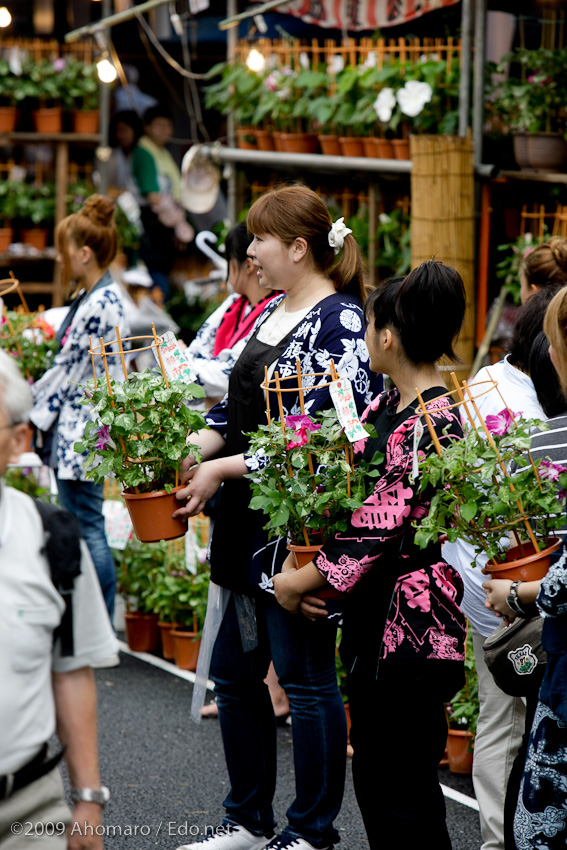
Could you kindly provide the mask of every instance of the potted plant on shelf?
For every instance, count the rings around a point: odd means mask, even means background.
[[[21,238],[23,243],[34,246],[38,251],[43,251],[47,245],[49,234],[49,230],[53,225],[55,218],[55,186],[51,183],[40,184],[36,183],[27,183],[21,182],[17,197],[17,217],[20,223]]]
[[[206,614],[210,573],[207,563],[197,566],[196,575],[185,569],[178,571],[175,576],[176,590],[173,613],[176,626],[171,631],[175,662],[179,668],[196,671],[201,636]]]
[[[250,70],[246,64],[236,61],[231,63],[222,62],[214,66],[207,74],[208,80],[220,74],[221,80],[206,87],[205,92],[205,108],[217,110],[225,116],[231,113],[234,117],[239,148],[256,149],[256,139],[252,125],[252,119],[260,99],[262,83],[262,75]]]
[[[95,64],[86,64],[75,58],[70,57],[64,60],[65,65],[62,71],[62,83],[61,88],[64,108],[73,114],[73,132],[84,134],[96,134],[98,130],[99,116],[99,83],[97,69]]]
[[[472,638],[472,629],[468,627],[465,652],[465,684],[446,706],[446,713],[448,724],[447,755],[449,768],[452,773],[461,774],[470,774],[472,769],[474,740],[479,712],[479,690]]]
[[[185,535],[187,524],[171,516],[179,505],[174,495],[179,489],[179,470],[182,460],[191,455],[200,460],[200,450],[189,442],[190,433],[207,427],[201,412],[188,407],[187,402],[204,396],[203,388],[179,379],[169,380],[164,370],[160,347],[167,347],[167,342],[158,337],[154,330],[153,342],[149,347],[159,356],[160,370],[127,373],[122,346],[139,337],[104,343],[91,350],[94,371],[97,356],[105,359],[114,355],[121,357],[124,373],[124,381],[115,381],[105,369],[105,380],[90,380],[84,388],[86,397],[83,403],[92,406],[92,418],[86,425],[83,439],[75,444],[74,450],[84,455],[88,478],[102,484],[108,475],[114,475],[123,485],[122,495],[129,510],[136,535],[145,542],[173,539]]]
[[[47,59],[36,61],[29,59],[23,64],[21,77],[18,82],[18,86],[22,99],[33,99],[37,104],[37,108],[32,112],[34,120],[36,132],[44,134],[53,134],[60,133],[62,129],[62,111],[61,100],[64,83],[64,77],[63,73],[67,61],[62,58],[57,58],[52,61]]]
[[[20,84],[20,78],[13,73],[7,60],[0,58],[0,133],[10,133],[14,131],[17,123],[17,105],[24,97]]]
[[[23,184],[17,181],[7,180],[5,181],[0,181],[0,253],[6,252],[14,240],[14,232],[13,223],[18,214],[18,197]]]
[[[505,407],[497,416],[488,416],[476,425],[471,413],[476,395],[497,386],[489,382],[460,387],[453,376],[456,388],[461,395],[464,413],[469,416],[470,422],[462,440],[452,440],[442,448],[438,440],[434,440],[437,450],[420,462],[421,489],[433,486],[436,492],[432,498],[428,515],[419,521],[415,541],[422,549],[445,534],[450,542],[461,539],[471,544],[478,553],[484,552],[489,560],[483,572],[494,577],[527,580],[542,578],[549,567],[550,554],[561,544],[553,533],[564,525],[565,495],[559,488],[567,488],[567,470],[542,459],[534,461],[529,451],[530,435],[534,428],[546,429],[545,423],[535,420],[522,420]],[[428,423],[428,412],[422,407],[424,418]],[[517,469],[511,472],[512,463]]]
[[[132,537],[123,551],[113,550],[117,571],[117,587],[124,600],[126,610],[125,615],[125,629],[128,646],[132,651],[143,652],[154,652],[158,645],[157,614],[153,613],[149,599],[155,587],[156,574],[163,560],[162,548],[142,543]]]

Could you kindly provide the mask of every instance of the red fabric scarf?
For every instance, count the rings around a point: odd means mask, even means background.
[[[244,315],[249,302],[245,296],[239,296],[225,313],[216,334],[213,354],[214,358],[223,350],[232,348],[249,333],[258,317],[263,311],[267,304],[278,293],[271,293],[253,306],[248,314]]]

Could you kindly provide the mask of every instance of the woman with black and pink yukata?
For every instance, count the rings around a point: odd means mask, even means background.
[[[466,300],[462,281],[455,269],[433,260],[412,271],[407,277],[390,279],[372,293],[365,304],[366,338],[372,371],[389,375],[395,388],[376,397],[362,416],[378,433],[355,447],[369,461],[377,450],[384,454],[380,476],[364,505],[353,513],[347,529],[325,544],[312,563],[298,571],[289,557],[280,576],[274,576],[276,598],[288,611],[300,611],[313,620],[326,615],[323,600],[305,594],[327,584],[349,594],[344,613],[341,655],[348,672],[348,689],[352,720],[353,772],[355,791],[372,849],[413,850],[426,842],[438,850],[447,850],[451,845],[445,822],[445,805],[436,770],[448,737],[444,705],[463,684],[465,620],[459,608],[463,588],[458,573],[442,560],[439,543],[420,551],[414,543],[415,523],[427,513],[431,493],[420,494],[419,478],[412,473],[420,454],[434,450],[428,428],[419,412],[416,388],[429,408],[443,407],[442,412],[430,412],[434,427],[440,441],[463,436],[458,412],[449,408],[450,400],[434,401],[447,391],[435,364],[443,355],[454,359],[453,344],[463,322]]]

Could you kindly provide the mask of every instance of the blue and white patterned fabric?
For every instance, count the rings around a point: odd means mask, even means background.
[[[226,312],[241,296],[233,292],[223,302],[202,325],[196,337],[184,352],[194,376],[194,380],[204,388],[206,396],[210,398],[216,398],[223,397],[227,392],[229,378],[234,365],[245,345],[250,335],[241,340],[231,349],[224,349],[214,358],[213,353],[216,335]],[[248,314],[251,304],[244,312],[244,316]]]
[[[349,379],[352,383],[358,409],[363,410],[381,387],[376,383],[379,379],[369,373],[369,354],[364,339],[365,329],[362,309],[357,301],[349,295],[337,293],[326,298],[311,309],[300,323],[293,333],[286,348],[274,368],[282,379],[296,374],[296,359],[300,362],[302,374],[316,373],[328,370],[332,359],[340,376]],[[305,413],[312,414],[329,404],[328,387],[317,387],[324,379],[311,378],[303,383],[313,387],[304,394]],[[207,425],[223,433],[226,429],[227,397],[213,407],[206,417]],[[301,413],[298,396],[287,392],[284,396],[284,415],[295,415]],[[272,300],[256,323],[255,332],[261,326],[287,296],[283,295]],[[258,458],[247,458],[247,464],[251,470],[258,468]],[[280,417],[274,398],[273,416]]]
[[[130,331],[126,321],[120,288],[107,271],[94,289],[86,295],[76,312],[62,347],[54,359],[53,365],[32,387],[34,403],[30,418],[33,424],[42,431],[48,431],[57,425],[57,476],[65,480],[85,480],[84,457],[73,450],[74,443],[82,438],[85,426],[90,417],[90,406],[80,404],[84,397],[82,385],[93,378],[92,362],[89,353],[89,339],[95,347],[102,337],[106,343],[115,339],[117,326],[121,337],[129,337]],[[110,375],[117,380],[124,379],[120,357],[113,357],[108,359]],[[97,376],[104,380],[104,360],[100,357],[96,359]]]
[[[544,620],[542,643],[547,653],[546,670],[531,731],[514,824],[515,839],[518,850],[558,850],[567,846],[567,550],[564,542],[563,551],[542,581],[537,600],[538,607]]]

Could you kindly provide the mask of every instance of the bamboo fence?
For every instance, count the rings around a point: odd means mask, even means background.
[[[544,204],[534,204],[531,211],[528,211],[528,207],[525,203],[522,208],[520,220],[520,236],[525,236],[527,232],[531,232],[536,239],[541,242],[552,236],[559,236],[563,238],[567,238],[567,205],[557,204],[555,211],[547,210]]]
[[[0,43],[0,56],[14,48],[25,52],[32,59],[37,62],[43,59],[54,60],[58,58],[73,57],[81,60],[86,64],[93,64],[95,56],[99,51],[91,38],[69,44],[61,44],[56,39],[26,38],[1,38]]]
[[[411,188],[412,219],[411,226],[412,269],[434,258],[456,268],[462,277],[466,293],[466,311],[465,320],[456,347],[456,352],[462,362],[462,368],[457,371],[464,377],[469,374],[474,355],[475,343],[475,239],[473,139],[445,136],[413,135],[409,138],[412,163]],[[445,372],[450,367],[440,366]]]

